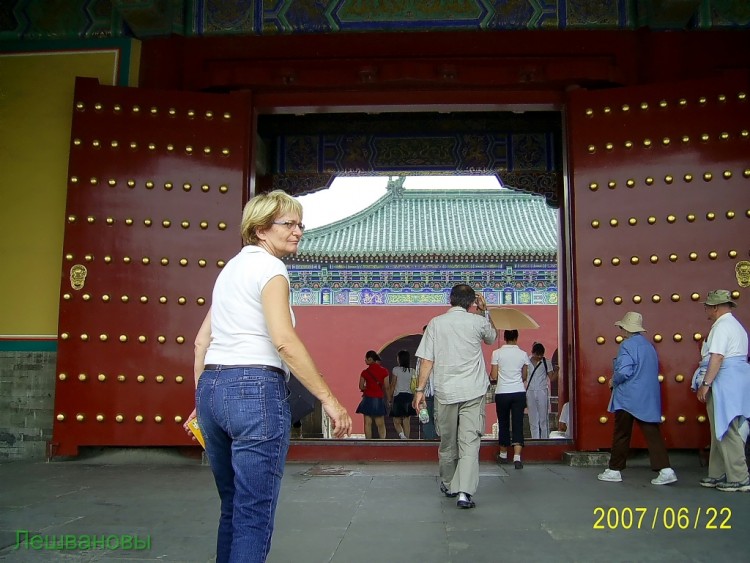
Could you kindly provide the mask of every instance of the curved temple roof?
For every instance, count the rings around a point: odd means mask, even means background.
[[[550,261],[556,258],[558,239],[558,211],[547,206],[543,197],[520,193],[508,189],[488,190],[409,190],[389,183],[388,193],[372,205],[352,216],[334,223],[307,231],[302,238],[296,257],[290,257],[291,262],[374,260],[380,261],[390,258],[434,258]]]

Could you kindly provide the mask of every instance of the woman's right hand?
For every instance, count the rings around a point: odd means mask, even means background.
[[[346,409],[333,397],[330,401],[322,402],[322,407],[333,423],[333,436],[336,438],[342,438],[351,434],[352,421]]]
[[[183,425],[183,428],[188,435],[193,441],[197,442],[197,440],[189,426],[190,421],[196,418],[196,408],[192,411]]]

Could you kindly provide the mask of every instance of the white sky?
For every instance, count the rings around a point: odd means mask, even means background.
[[[330,188],[297,198],[303,206],[303,222],[307,228],[316,228],[346,218],[372,204],[386,193],[387,176],[375,177],[339,177],[334,180]],[[405,189],[492,189],[497,190],[500,186],[496,177],[492,176],[407,176],[404,185]]]

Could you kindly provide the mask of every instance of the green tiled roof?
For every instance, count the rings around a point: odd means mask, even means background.
[[[414,260],[446,259],[519,260],[548,261],[556,258],[558,235],[558,212],[547,206],[543,197],[506,190],[408,190],[390,187],[385,196],[355,215],[334,223],[305,232],[293,263],[326,260],[350,261]]]

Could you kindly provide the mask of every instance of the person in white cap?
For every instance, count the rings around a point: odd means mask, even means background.
[[[750,492],[750,477],[745,457],[745,440],[742,435],[744,421],[750,417],[750,365],[748,361],[748,333],[730,311],[737,306],[728,290],[717,290],[709,293],[704,305],[709,320],[714,321],[706,340],[703,344],[701,352],[703,360],[693,379],[693,389],[697,391],[697,399],[706,404],[711,431],[711,441],[708,476],[699,481],[702,486],[726,492]]]
[[[655,348],[642,334],[645,330],[642,324],[642,315],[636,312],[627,312],[622,320],[613,323],[620,328],[624,339],[620,345],[614,364],[614,373],[609,382],[612,393],[608,410],[615,414],[613,438],[609,467],[597,477],[600,481],[615,482],[622,481],[621,472],[625,467],[631,439],[633,423],[637,422],[647,443],[652,470],[660,472],[650,483],[657,485],[663,485],[677,482],[677,476],[671,467],[667,450],[659,426],[661,419],[661,408],[660,385],[658,378],[658,360]]]

